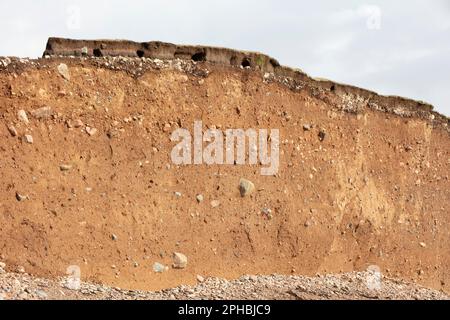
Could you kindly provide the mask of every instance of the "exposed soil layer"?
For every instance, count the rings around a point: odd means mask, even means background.
[[[349,85],[334,82],[326,79],[312,78],[299,69],[283,66],[274,58],[262,53],[235,50],[226,48],[203,46],[179,45],[157,41],[145,42],[141,43],[127,40],[80,40],[51,37],[48,41],[43,57],[55,56],[66,57],[123,57],[171,60],[175,59],[196,62],[206,62],[218,66],[246,68],[263,73],[266,79],[274,77],[293,88],[298,90],[307,88],[314,97],[328,100],[329,93],[340,96],[343,100],[343,106],[348,111],[356,111],[363,106],[376,110],[398,114],[418,117],[429,118],[435,123],[439,123],[448,126],[449,122],[448,118],[432,111],[434,107],[427,103],[395,96],[381,96],[374,92]]]
[[[128,289],[154,290],[197,283],[197,275],[235,279],[244,274],[310,275],[361,271],[374,264],[387,276],[450,292],[450,181],[450,143],[447,118],[402,98],[368,98],[357,93],[318,86],[312,80],[302,81],[253,69],[218,65],[203,61],[113,57],[83,58],[52,58],[34,60],[2,59],[0,71],[0,261],[6,262],[8,272],[23,268],[29,274],[53,278],[64,275],[69,266],[80,266],[82,279]],[[261,176],[259,165],[197,165],[175,166],[169,157],[175,144],[169,139],[173,130],[181,127],[193,131],[194,120],[202,120],[204,128],[280,129],[280,169],[275,176]],[[254,182],[255,190],[250,196],[241,197],[239,187],[241,177]],[[183,269],[171,269],[173,252],[182,252],[189,260]],[[170,268],[160,273],[152,271],[155,261]]]

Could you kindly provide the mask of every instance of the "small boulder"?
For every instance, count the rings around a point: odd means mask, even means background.
[[[90,135],[88,136],[92,136],[96,134],[98,130],[96,128],[88,127],[88,126],[85,128],[86,132]]]
[[[34,118],[39,119],[46,119],[50,118],[53,114],[52,108],[48,106],[44,106],[44,107],[39,108],[32,111],[31,110],[31,114]]]
[[[261,213],[269,219],[272,219],[273,218],[272,211],[270,208],[263,208],[261,211]]]
[[[72,165],[66,164],[61,164],[60,166],[60,170],[63,171],[68,171],[72,169]]]
[[[64,79],[69,81],[70,79],[70,75],[69,70],[66,64],[62,63],[58,65],[57,70],[58,72]]]
[[[32,136],[30,135],[25,135],[24,138],[25,142],[31,144],[33,144],[34,141]]]
[[[184,269],[187,265],[187,258],[184,254],[176,252],[173,255],[173,268],[178,269]]]
[[[70,120],[67,120],[66,123],[68,128],[79,128],[83,126],[84,124],[82,123],[84,122],[79,119],[78,119],[74,121]]]
[[[75,128],[79,128],[83,126],[84,125],[82,121],[79,119],[75,120],[73,123],[73,127]]]
[[[168,268],[162,264],[158,262],[155,262],[153,265],[153,271],[157,273],[161,273],[167,270]]]
[[[7,127],[9,132],[11,135],[11,136],[15,137],[19,134],[18,133],[16,129],[13,125],[10,125]]]
[[[242,197],[244,197],[251,194],[254,191],[255,187],[253,183],[247,179],[241,178],[239,184],[239,190]]]
[[[15,198],[16,196],[17,201],[21,202],[27,200],[28,198],[28,196],[20,194],[19,192],[16,192]]]
[[[212,200],[211,203],[210,202],[212,208],[216,208],[220,205],[220,201],[218,200]]]
[[[27,124],[29,123],[29,120],[27,114],[25,110],[19,110],[18,112],[18,116],[19,120]]]
[[[325,133],[324,129],[321,129],[318,134],[319,139],[321,142],[324,141],[326,136],[326,131]]]

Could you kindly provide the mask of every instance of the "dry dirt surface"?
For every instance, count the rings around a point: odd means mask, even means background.
[[[20,273],[1,275],[2,282],[15,277],[27,279],[21,272],[48,279],[57,279],[78,268],[83,281],[134,290],[154,291],[197,283],[199,274],[208,280],[193,288],[151,294],[147,297],[188,297],[192,290],[200,297],[246,297],[245,283],[252,282],[257,298],[372,298],[357,282],[360,273],[313,278],[297,277],[365,271],[371,264],[379,267],[383,275],[448,293],[450,289],[450,145],[448,119],[432,111],[414,113],[402,107],[405,100],[394,98],[388,111],[355,92],[325,90],[311,81],[305,83],[248,68],[220,66],[205,62],[122,57],[50,57],[36,60],[0,58],[0,262],[4,262],[6,271]],[[193,131],[194,120],[202,120],[204,128],[280,129],[280,167],[277,175],[261,176],[259,165],[174,165],[169,156],[175,144],[169,138],[174,129],[183,128]],[[379,298],[437,298],[445,295],[418,287],[388,280],[386,290],[379,293]],[[256,188],[252,194],[242,197],[238,188],[241,177],[250,180]],[[246,274],[275,274],[285,274],[226,282],[215,278],[236,279]],[[125,297],[126,293],[106,288],[105,297]],[[182,253],[182,266],[174,269],[174,252]],[[63,297],[57,293],[47,292],[48,298]],[[338,288],[323,285],[336,280]],[[57,283],[46,279],[53,289]],[[62,290],[70,297],[80,297]]]

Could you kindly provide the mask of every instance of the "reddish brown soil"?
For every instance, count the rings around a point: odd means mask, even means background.
[[[330,106],[333,96],[326,101],[317,98],[305,90],[294,91],[277,82],[265,83],[261,74],[253,71],[205,64],[210,75],[200,77],[171,68],[151,69],[139,76],[98,66],[93,60],[51,58],[39,60],[40,68],[24,63],[20,69],[0,72],[0,258],[8,267],[23,266],[28,273],[49,277],[64,275],[69,265],[80,265],[83,279],[124,288],[154,290],[196,282],[196,275],[236,278],[244,274],[294,274],[309,275],[364,270],[370,265],[378,265],[384,274],[450,292],[450,181],[450,141],[448,131],[424,119],[403,117],[366,108],[354,113],[344,112]],[[260,176],[260,166],[173,166],[170,159],[172,131],[180,126],[192,130],[194,120],[203,120],[204,126],[224,128],[280,128],[280,170],[277,176]],[[153,262],[171,265],[173,251],[184,253],[189,259],[187,268],[159,273],[152,272]],[[257,190],[250,197],[240,198],[238,184],[242,176],[254,182]],[[57,114],[49,119],[35,119],[30,111],[48,105]],[[71,78],[68,82],[56,71],[60,62],[68,64]],[[28,126],[18,120],[17,111],[24,108],[30,120]],[[266,207],[272,209],[273,219],[267,219],[260,211]],[[86,134],[85,125],[99,130],[93,137]],[[13,124],[19,137],[13,137],[6,126]],[[30,145],[22,139],[25,134],[32,135],[34,142]],[[70,128],[77,119],[84,123],[80,128]],[[327,132],[323,142],[318,137],[319,129]],[[197,204],[196,194],[202,194],[206,200]],[[211,200],[220,200],[220,206],[212,209]],[[29,197],[23,201],[16,200],[16,193]],[[69,171],[60,170],[61,164],[72,165]],[[308,132],[303,129],[304,124],[314,125]]]

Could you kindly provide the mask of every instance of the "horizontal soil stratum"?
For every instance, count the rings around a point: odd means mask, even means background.
[[[268,65],[258,63],[258,54],[241,53],[231,65],[208,60],[208,50],[196,56],[198,49],[166,59],[156,58],[148,50],[136,57],[101,55],[88,44],[80,45],[80,56],[48,51],[43,59],[0,58],[0,259],[8,272],[24,271],[34,276],[55,279],[65,275],[70,266],[79,266],[83,281],[136,290],[157,290],[183,285],[195,285],[201,278],[216,277],[235,280],[245,274],[260,275],[276,274],[310,276],[362,271],[376,265],[383,275],[450,293],[450,150],[449,119],[435,112],[427,104],[397,97],[383,97],[369,91],[323,80],[315,80],[300,72],[289,74],[274,60],[264,58]],[[280,167],[277,175],[261,176],[259,165],[173,165],[170,155],[175,143],[170,140],[171,133],[179,127],[192,131],[195,120],[203,121],[203,128],[280,129]],[[250,195],[242,197],[239,188],[241,178],[251,181],[255,188]],[[175,252],[188,262],[179,268],[173,268]]]

